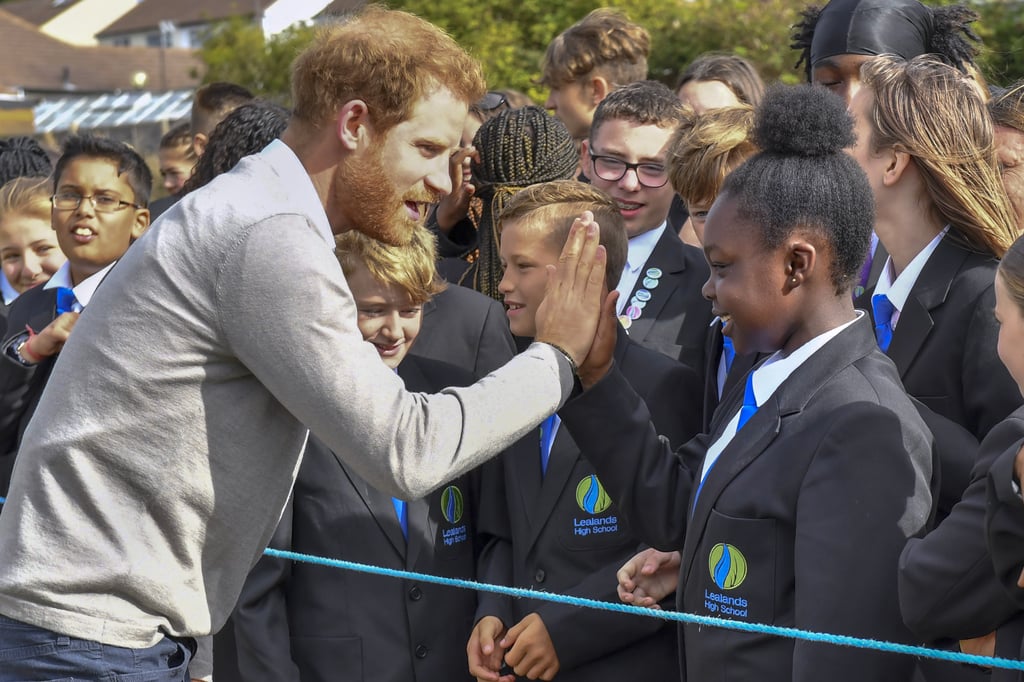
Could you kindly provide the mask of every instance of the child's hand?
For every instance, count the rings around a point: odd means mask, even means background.
[[[470,200],[475,192],[475,187],[471,182],[471,160],[479,161],[479,153],[472,145],[462,148],[451,156],[450,165],[450,177],[452,189],[450,193],[441,199],[436,208],[435,216],[439,229],[446,234],[460,221],[467,217]]]
[[[498,645],[509,650],[504,659],[517,675],[531,679],[551,680],[559,671],[560,664],[549,634],[540,616],[536,613],[531,613],[512,628],[508,632]]]
[[[681,559],[681,555],[678,551],[662,552],[651,547],[634,556],[621,567],[615,576],[619,582],[617,590],[621,601],[638,606],[659,609],[659,602],[677,589]]]
[[[40,332],[29,339],[22,351],[23,358],[36,364],[60,352],[67,340],[80,315],[76,312],[65,312],[57,317]]]
[[[606,293],[594,341],[588,354],[579,368],[578,376],[584,389],[589,389],[608,373],[611,367],[614,354],[619,323],[615,314],[616,304],[619,295],[617,291]]]
[[[467,647],[467,652],[469,667],[469,673],[479,681],[500,682],[513,682],[514,678],[510,676],[500,676],[505,649],[497,645],[496,641],[504,635],[505,628],[501,620],[493,616],[486,616],[477,623],[472,632]]]

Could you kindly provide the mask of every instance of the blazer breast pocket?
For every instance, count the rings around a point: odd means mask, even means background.
[[[556,533],[560,544],[570,551],[606,551],[628,546],[634,546],[636,542],[626,521],[596,475],[591,474],[583,477],[573,486],[569,486],[564,493],[566,498],[559,502],[559,511],[549,519],[548,524],[561,524]]]
[[[705,615],[752,622],[772,623],[776,616],[776,602],[780,586],[776,580],[777,552],[776,523],[775,519],[748,519],[729,517],[712,509],[685,588],[687,611]]]

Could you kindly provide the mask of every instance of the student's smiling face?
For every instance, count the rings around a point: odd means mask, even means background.
[[[734,201],[721,195],[708,213],[704,234],[704,252],[710,267],[710,275],[702,290],[703,295],[712,302],[713,313],[724,321],[723,333],[731,338],[737,353],[773,352],[782,348],[791,335],[793,311],[791,297],[787,297],[786,249],[766,250],[761,239],[761,227],[739,218]]]
[[[499,252],[504,271],[498,290],[503,295],[511,332],[515,335],[531,338],[536,335],[536,312],[546,293],[547,279],[546,265],[557,265],[560,251],[551,244],[549,236],[541,229],[531,226],[525,219],[503,222]]]
[[[46,282],[63,264],[66,259],[59,247],[49,220],[33,215],[17,212],[9,212],[0,217],[0,265],[4,274],[14,290],[20,294],[32,287]]]
[[[358,314],[357,323],[364,340],[373,344],[385,365],[392,369],[398,368],[420,331],[422,320],[422,305],[412,302],[407,291],[396,286],[386,284],[374,278],[367,268],[358,263],[346,278],[356,303]]]

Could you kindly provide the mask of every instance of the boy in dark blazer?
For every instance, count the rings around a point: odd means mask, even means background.
[[[615,569],[638,549],[638,540],[586,457],[586,452],[552,417],[536,436],[525,438],[501,458],[502,471],[488,471],[484,487],[481,527],[495,536],[484,551],[481,580],[611,601],[615,599]],[[469,644],[471,672],[479,679],[498,679],[503,661],[519,678],[598,681],[627,679],[641,665],[650,679],[674,678],[679,672],[671,627],[662,622],[524,599],[511,600],[484,594],[477,614],[479,621]],[[614,287],[625,259],[626,237],[616,205],[606,194],[574,180],[533,185],[516,196],[502,214],[500,254],[506,271],[501,283],[512,331],[518,337],[534,336],[534,315],[544,296],[547,266],[555,262],[575,216],[590,210],[600,226],[601,240],[607,251],[607,284]],[[690,368],[637,344],[619,327],[615,358],[633,387],[643,397],[669,441],[679,444],[700,430],[700,381]]]
[[[902,623],[896,597],[896,565],[905,541],[925,528],[931,512],[932,440],[889,360],[876,347],[866,316],[853,310],[851,292],[866,251],[872,223],[872,196],[866,179],[843,149],[853,141],[851,122],[842,101],[822,89],[780,87],[770,90],[759,110],[754,135],[762,151],[730,174],[706,221],[705,252],[713,274],[704,289],[739,352],[771,353],[720,404],[709,433],[696,437],[675,454],[660,440],[646,410],[613,363],[610,344],[596,347],[579,370],[584,391],[560,411],[576,441],[580,442],[643,539],[661,550],[680,549],[678,610],[741,621],[907,642],[913,639]],[[680,627],[686,681],[909,680],[915,662],[911,658],[697,625]],[[611,414],[626,415],[610,427]]]
[[[472,591],[263,557],[251,572],[234,615],[239,667],[243,679],[323,681],[338,679],[396,682],[468,679],[464,649],[477,599]],[[453,480],[422,500],[398,501],[370,486],[314,437],[310,438],[293,493],[272,543],[275,548],[418,572],[473,580],[479,548],[474,527],[479,496],[477,471]],[[353,230],[338,237],[338,255],[357,304],[363,338],[376,346],[382,361],[397,372],[411,391],[435,392],[447,386],[472,384],[474,375],[458,367],[407,353],[420,331],[422,306],[436,290],[432,236],[419,230],[408,247],[387,247]]]
[[[148,200],[152,182],[151,173],[142,158],[126,144],[102,138],[78,136],[68,139],[54,169],[54,191],[51,221],[59,247],[67,257],[65,264],[43,285],[26,290],[11,306],[0,361],[0,455],[5,455],[0,466],[0,495],[5,495],[17,448],[62,347],[80,313],[88,304],[93,293],[116,262],[149,225]]]
[[[619,292],[618,313],[632,340],[678,360],[703,374],[705,336],[711,317],[709,302],[701,295],[701,287],[708,277],[708,269],[700,250],[679,240],[675,230],[666,225],[675,192],[670,184],[667,166],[669,140],[685,114],[675,94],[660,82],[642,81],[624,86],[613,91],[597,106],[588,138],[582,142],[582,168],[594,186],[608,193],[617,203],[629,237],[627,262],[617,288]]]

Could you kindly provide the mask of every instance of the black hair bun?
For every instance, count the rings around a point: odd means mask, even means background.
[[[839,153],[846,148],[853,146],[856,140],[853,128],[853,120],[843,100],[832,92],[820,86],[803,85],[791,86],[777,84],[769,87],[755,115],[753,135],[761,150],[768,153],[790,156],[816,157]]]

